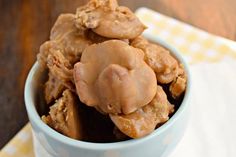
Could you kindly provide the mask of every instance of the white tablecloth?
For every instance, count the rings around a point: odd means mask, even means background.
[[[209,63],[204,63],[193,65],[192,64],[191,68],[193,83],[193,92],[191,102],[191,114],[188,127],[186,132],[182,140],[174,151],[171,156],[176,157],[236,157],[236,100],[235,102],[236,94],[236,61],[232,59],[228,59],[221,62],[208,64]]]

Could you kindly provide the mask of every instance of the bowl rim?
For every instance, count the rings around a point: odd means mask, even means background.
[[[169,120],[157,129],[155,130],[150,134],[144,137],[137,139],[133,139],[125,141],[116,142],[108,143],[95,143],[76,140],[63,135],[52,129],[42,121],[35,107],[33,99],[33,95],[31,85],[32,82],[36,71],[39,70],[39,65],[37,61],[35,63],[31,69],[28,75],[26,80],[24,92],[24,96],[25,104],[28,115],[31,122],[32,123],[36,124],[40,130],[50,137],[56,141],[73,147],[85,149],[90,150],[110,150],[126,148],[135,146],[136,145],[146,142],[151,139],[156,137],[163,133],[166,130],[171,127],[180,116],[186,109],[189,104],[188,102],[191,92],[191,77],[189,67],[188,65],[182,57],[178,50],[173,47],[166,42],[157,37],[153,35],[150,35],[144,34],[146,38],[154,42],[163,46],[169,50],[173,56],[177,58],[183,65],[188,77],[186,91],[182,102],[179,108],[178,109]]]

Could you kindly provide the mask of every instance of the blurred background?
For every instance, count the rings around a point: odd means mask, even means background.
[[[69,12],[74,13],[77,7],[85,3],[88,0],[0,0],[0,87],[0,148],[2,148],[28,121],[24,105],[23,94],[24,85],[27,74],[33,63],[35,62],[39,47],[44,41],[48,40],[50,30],[58,15],[61,13]],[[236,39],[236,0],[119,0],[120,4],[128,6],[134,11],[140,7],[148,7],[161,13],[175,18],[215,34],[234,40]]]

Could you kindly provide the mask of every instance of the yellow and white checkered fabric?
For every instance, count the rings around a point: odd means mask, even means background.
[[[0,157],[34,157],[33,146],[32,137],[31,128],[30,124],[28,124],[17,134],[16,134],[14,138],[2,149],[0,153]]]
[[[144,33],[150,33],[157,36],[162,39],[166,41],[170,44],[176,47],[182,54],[185,58],[188,63],[195,64],[201,62],[217,62],[227,57],[232,57],[236,59],[236,44],[231,41],[215,36],[203,31],[181,22],[145,8],[140,8],[136,13],[143,23],[145,23],[149,28]],[[28,124],[0,151],[0,157],[34,157],[32,142],[32,137],[30,124]]]
[[[163,15],[151,10],[144,8],[140,8],[136,13],[143,23],[149,27],[144,33],[155,35],[160,38],[167,42],[171,45],[174,45],[183,55],[187,61],[191,64],[200,62],[204,61],[205,62],[216,62],[221,60],[225,57],[232,57],[236,58],[236,50],[231,48],[228,43],[230,43],[233,41],[227,41],[227,39],[224,39],[201,30],[187,24],[181,22],[169,17]]]

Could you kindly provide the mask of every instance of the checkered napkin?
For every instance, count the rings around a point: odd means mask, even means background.
[[[208,33],[176,20],[145,8],[141,8],[137,10],[136,14],[148,28],[143,34],[151,34],[160,38],[177,48],[181,52],[183,56],[190,65],[193,81],[193,92],[191,100],[191,105],[192,113],[189,122],[189,126],[183,138],[174,151],[171,156],[176,157],[200,157],[236,157],[236,103],[234,98],[236,93],[236,44],[232,41],[212,35]],[[30,124],[27,124],[0,152],[0,157],[34,157],[32,142],[32,137]]]

